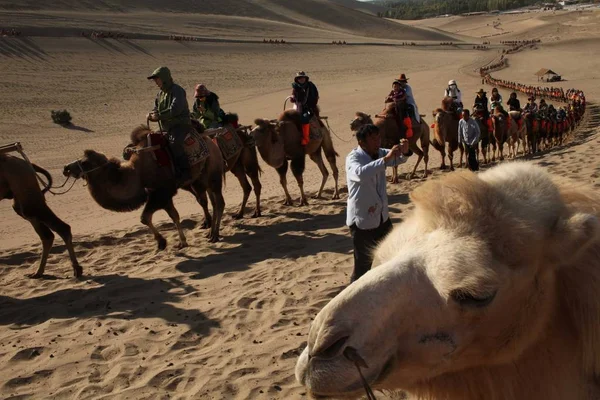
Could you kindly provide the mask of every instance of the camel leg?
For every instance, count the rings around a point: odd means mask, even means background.
[[[324,163],[321,152],[321,148],[316,152],[309,155],[310,159],[317,165],[322,175],[322,181],[318,193],[312,198],[319,199],[323,199],[322,194],[324,187],[329,175],[329,173]]]
[[[75,277],[78,278],[82,276],[83,272],[82,267],[80,266],[76,257],[72,239],[71,227],[66,223],[56,216],[50,208],[46,206],[46,209],[40,217],[40,221],[60,236],[64,242],[68,252]]]
[[[300,206],[307,206],[308,202],[304,190],[303,174],[305,166],[305,159],[304,155],[291,160],[291,169],[293,174],[297,181],[300,192],[301,197]]]
[[[154,213],[158,210],[167,208],[165,204],[164,192],[154,191],[149,194],[148,200],[143,210],[141,217],[141,223],[147,226],[151,231],[156,241],[158,246],[158,250],[161,251],[165,249],[167,245],[167,241],[159,232],[153,224],[152,219]]]
[[[253,218],[261,217],[261,210],[260,199],[261,195],[262,187],[260,180],[260,170],[257,158],[256,157],[256,153],[251,153],[247,160],[246,156],[243,161],[244,169],[247,176],[251,179],[256,199],[256,207],[252,217]]]
[[[181,249],[188,246],[180,221],[180,217],[178,212],[175,207],[171,198],[166,206],[165,210],[176,226],[180,240],[177,248]]]
[[[338,184],[339,176],[339,172],[336,163],[336,157],[335,152],[332,154],[327,154],[327,151],[326,153],[326,157],[330,166],[331,167],[335,185],[334,194],[332,198],[332,200],[336,200],[340,198],[339,193],[339,182]]]
[[[193,194],[203,210],[205,218],[200,227],[202,229],[208,229],[212,224],[212,218],[208,208],[208,200],[206,190],[202,184],[198,181],[193,183],[185,189],[189,191]]]
[[[241,205],[239,211],[235,214],[233,216],[234,219],[239,219],[243,218],[244,210],[251,192],[252,192],[252,188],[247,178],[245,173],[243,164],[239,160],[231,171],[237,178],[243,190],[243,197]]]
[[[287,180],[286,176],[288,168],[288,162],[286,159],[282,165],[282,166],[276,169],[280,177],[280,183],[284,190],[285,194],[285,199],[283,203],[283,205],[289,206],[293,205],[293,202],[289,193],[287,186]]]
[[[33,274],[27,276],[34,279],[42,278],[44,274],[46,265],[50,250],[51,250],[54,238],[54,235],[50,229],[42,223],[34,219],[29,221],[34,228],[36,232],[40,238],[43,246],[41,259],[37,271]]]
[[[454,150],[451,147],[450,143],[447,143],[447,148],[448,146],[447,152],[449,160],[450,170],[450,171],[454,171],[453,158],[453,154]]]
[[[213,214],[214,216],[213,223],[207,237],[211,243],[217,243],[220,239],[220,227],[221,221],[225,206],[225,202],[221,190],[214,190],[217,188],[209,188],[208,192],[213,209]]]
[[[409,180],[413,178],[415,176],[417,168],[424,157],[424,154],[422,150],[414,143],[414,145],[410,144],[410,148],[413,152],[415,154],[418,156],[417,161],[411,173],[409,173],[407,177]]]

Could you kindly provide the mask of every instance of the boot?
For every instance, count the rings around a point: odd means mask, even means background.
[[[310,137],[310,124],[302,124],[302,139],[301,143],[304,147],[305,146],[309,143]]]

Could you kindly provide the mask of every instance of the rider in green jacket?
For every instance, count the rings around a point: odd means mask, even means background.
[[[159,67],[147,79],[153,80],[160,89],[156,97],[153,111],[148,114],[148,119],[159,123],[161,129],[167,132],[170,145],[170,149],[173,155],[174,163],[178,174],[176,183],[178,187],[191,180],[191,170],[186,152],[184,148],[184,141],[187,134],[191,131],[192,127],[190,117],[190,113],[185,90],[180,86],[174,83],[169,69],[166,67]]]

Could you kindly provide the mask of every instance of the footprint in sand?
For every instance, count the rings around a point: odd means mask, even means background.
[[[12,378],[6,382],[4,386],[8,388],[16,388],[38,382],[42,380],[51,376],[54,372],[54,370],[41,370],[35,372],[31,375],[23,377]]]
[[[243,297],[237,302],[237,306],[241,308],[249,309],[251,304],[258,299],[251,297]]]
[[[11,361],[26,361],[31,360],[39,356],[43,352],[44,348],[45,347],[31,347],[33,348],[29,348],[21,350],[14,355],[11,359]]]

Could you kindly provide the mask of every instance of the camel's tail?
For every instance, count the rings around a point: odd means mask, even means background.
[[[50,190],[52,186],[53,182],[52,177],[48,171],[32,163],[32,167],[36,172],[37,173],[41,174],[46,178],[47,182],[42,190],[42,194],[44,194]]]

